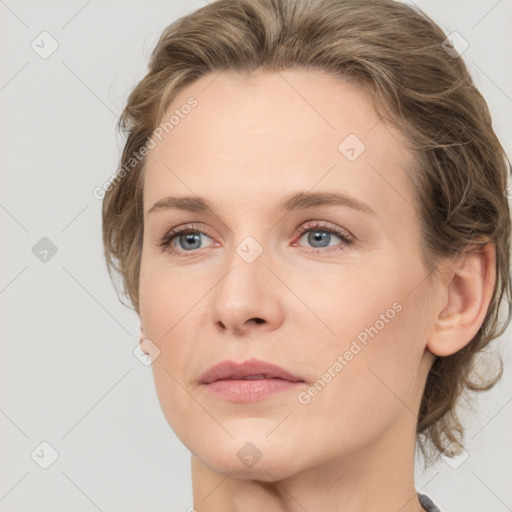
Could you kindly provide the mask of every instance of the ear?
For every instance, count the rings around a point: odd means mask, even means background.
[[[140,338],[139,342],[140,342],[141,351],[146,354],[148,354],[147,348],[145,351],[145,346],[146,344],[142,342],[146,339],[146,338],[143,326],[142,327],[142,323],[140,326]]]
[[[443,285],[443,296],[447,296],[445,300],[427,344],[427,348],[434,354],[438,356],[446,356],[456,353],[470,342],[479,330],[487,312],[495,285],[496,275],[496,249],[494,243],[488,242],[485,246],[471,252],[467,252],[451,265],[447,280]]]

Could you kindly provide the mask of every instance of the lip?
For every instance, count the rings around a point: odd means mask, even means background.
[[[200,382],[204,384],[209,384],[217,380],[232,379],[241,379],[253,375],[262,375],[267,379],[272,379],[276,378],[293,382],[304,381],[299,377],[277,365],[264,361],[252,358],[239,364],[233,361],[224,361],[209,368],[201,377]]]
[[[225,400],[235,402],[249,402],[261,400],[277,393],[294,389],[303,384],[304,380],[281,367],[275,364],[253,358],[249,360],[239,363],[232,361],[224,361],[209,368],[200,378],[200,383],[217,396]],[[243,379],[250,376],[263,376],[263,378],[253,379]]]

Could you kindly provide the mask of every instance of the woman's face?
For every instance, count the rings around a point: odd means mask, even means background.
[[[281,73],[259,72],[245,78],[232,72],[205,76],[179,93],[165,114],[163,123],[174,114],[171,129],[161,130],[147,158],[144,188],[144,234],[140,281],[140,312],[143,335],[160,351],[152,365],[159,401],[169,424],[188,449],[213,470],[245,478],[283,478],[301,470],[349,456],[385,439],[403,442],[406,431],[414,443],[415,416],[432,356],[425,349],[433,316],[433,304],[420,254],[420,231],[418,217],[405,172],[411,163],[404,138],[378,117],[364,91],[320,72],[290,70]],[[202,376],[211,366],[224,361],[241,363],[254,358],[280,366],[299,379],[293,383],[284,379],[224,380],[216,385],[202,383]],[[172,236],[166,248],[158,243],[174,228],[182,228],[189,234]],[[152,207],[168,197],[193,199],[183,202]],[[198,208],[199,197],[207,201],[212,210]]]

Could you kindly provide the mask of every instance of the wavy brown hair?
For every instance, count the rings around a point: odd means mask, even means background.
[[[490,341],[503,334],[511,319],[510,239],[511,223],[506,191],[510,167],[504,151],[492,128],[491,119],[485,100],[475,86],[462,59],[447,53],[444,32],[419,9],[391,0],[218,0],[174,22],[163,31],[151,55],[148,72],[132,91],[117,126],[127,137],[116,179],[106,187],[103,205],[103,239],[107,268],[112,279],[114,270],[121,276],[124,293],[139,315],[138,292],[143,233],[143,187],[145,146],[178,92],[203,75],[228,70],[246,74],[260,69],[277,71],[289,68],[320,70],[362,86],[372,93],[376,108],[383,118],[395,124],[408,138],[417,166],[407,170],[421,224],[423,261],[430,277],[438,268],[439,262],[492,243],[496,246],[496,282],[490,304],[482,325],[470,343],[453,355],[436,358],[428,376],[417,421],[418,444],[427,462],[432,462],[454,442],[462,443],[464,430],[455,410],[458,399],[464,392],[490,389],[500,378],[504,367],[500,359],[497,375],[479,376],[478,357]],[[507,305],[506,319],[500,323],[498,313],[502,302]]]

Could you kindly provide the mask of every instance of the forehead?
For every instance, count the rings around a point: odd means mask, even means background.
[[[205,195],[214,203],[229,197],[234,201],[241,196],[262,203],[275,195],[276,201],[288,192],[313,188],[337,188],[361,197],[369,196],[383,205],[399,196],[410,196],[404,170],[410,160],[406,139],[388,123],[381,120],[373,105],[371,96],[365,89],[320,71],[296,69],[277,72],[260,71],[245,75],[227,72],[206,75],[183,89],[177,94],[162,119],[163,124],[174,115],[174,121],[160,136],[161,140],[153,136],[156,145],[147,156],[144,192],[145,212],[168,191],[170,195]],[[193,108],[183,108],[191,98],[197,102]]]

